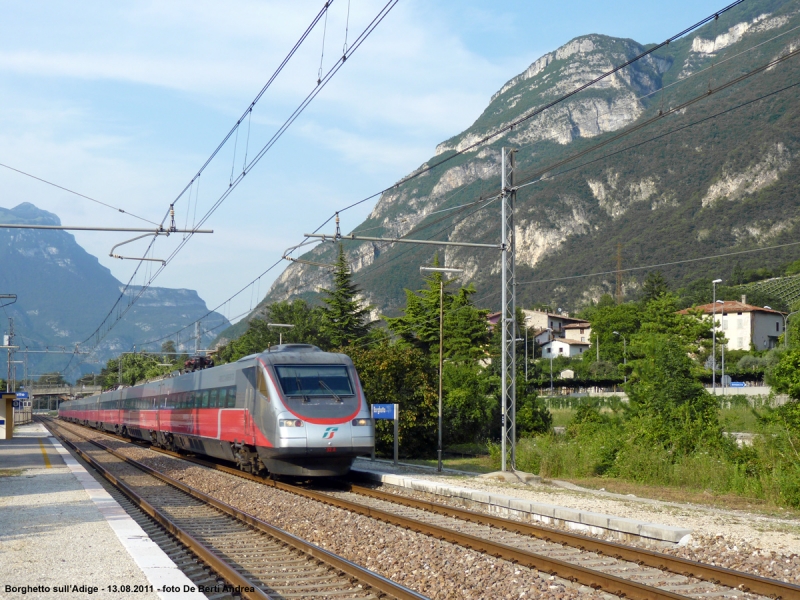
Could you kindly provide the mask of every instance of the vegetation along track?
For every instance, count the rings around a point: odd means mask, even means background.
[[[45,424],[52,433],[71,448],[137,505],[224,579],[228,586],[249,599],[282,598],[316,598],[359,599],[396,598],[400,600],[426,598],[417,593],[227,505],[123,455],[57,422],[48,419]],[[218,584],[210,591],[224,591],[224,584]]]
[[[778,598],[800,598],[800,587],[775,580],[577,534],[552,529],[362,487],[349,485],[347,491],[324,492],[268,480],[222,465],[195,458],[159,450],[163,453],[348,510],[436,537],[615,594],[632,598],[727,597],[753,598],[757,595]]]

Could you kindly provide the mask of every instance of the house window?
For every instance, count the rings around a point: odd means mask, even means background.
[[[739,349],[742,349],[744,345],[743,342],[743,338],[741,337],[738,338],[738,343]]]
[[[584,333],[584,328],[580,328],[580,334],[583,335]],[[583,342],[583,337],[582,340]]]
[[[776,332],[779,332],[780,331],[779,327],[779,323],[777,322],[775,323],[776,327]]]
[[[585,342],[585,338],[583,335],[581,338],[581,342]]]
[[[563,348],[561,347],[559,347],[559,353],[563,353]]]
[[[744,321],[744,320],[740,318],[741,319],[737,319],[737,325],[738,329],[743,329]]]

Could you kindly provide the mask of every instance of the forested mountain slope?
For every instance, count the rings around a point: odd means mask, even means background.
[[[516,213],[518,304],[544,303],[574,309],[614,289],[618,247],[624,268],[666,263],[793,242],[798,239],[800,152],[800,87],[786,87],[800,83],[800,56],[791,58],[721,91],[708,93],[800,47],[800,2],[781,0],[749,0],[700,29],[492,140],[384,193],[367,220],[354,229],[366,235],[498,243],[500,235],[500,207],[497,201],[442,213],[499,191],[501,147],[516,147],[518,181],[533,180],[518,191]],[[579,37],[541,58],[502,87],[471,127],[441,144],[423,167],[430,166],[643,51],[647,47],[634,41],[595,34]],[[369,302],[385,314],[394,314],[404,301],[403,289],[420,287],[419,266],[428,263],[436,250],[433,246],[344,242],[349,261]],[[800,257],[800,246],[787,246],[773,250],[658,267],[673,286],[708,274],[727,279],[735,265],[747,269],[784,264]],[[449,247],[439,251],[444,264],[467,269],[462,281],[475,283],[478,304],[491,308],[500,306],[499,252]],[[329,283],[329,271],[295,262],[276,281],[263,302],[314,296]],[[635,294],[648,270],[634,270],[623,274],[624,294]],[[330,264],[336,255],[329,242],[304,255],[304,259]],[[599,148],[595,147],[661,114],[669,115]],[[694,97],[700,100],[675,114],[669,111]],[[551,165],[585,150],[589,153],[557,167]]]

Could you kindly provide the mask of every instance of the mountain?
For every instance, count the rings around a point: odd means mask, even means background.
[[[124,286],[96,258],[85,251],[68,232],[58,230],[0,229],[0,293],[12,293],[18,296],[17,302],[5,307],[5,315],[14,319],[15,345],[32,349],[61,346],[71,350],[94,332],[113,305]],[[208,310],[205,303],[194,290],[150,287],[123,318],[98,345],[92,338],[81,349],[93,349],[82,368],[81,373],[98,370],[107,359],[146,341],[177,330],[204,315]],[[10,224],[60,225],[60,218],[27,202],[10,209],[0,208],[0,222]],[[69,355],[29,354],[29,368],[35,373],[62,369],[70,359]],[[230,325],[222,315],[214,313],[203,320],[203,329],[210,330],[202,336],[205,343],[210,342],[222,328]],[[179,342],[180,349],[193,350],[192,332],[185,332]],[[133,288],[119,306],[123,309],[128,306],[128,298],[138,293],[141,288]],[[5,356],[0,354],[2,375],[6,373]],[[159,350],[160,343],[147,348]]]
[[[629,40],[594,34],[579,37],[536,60],[528,69],[512,78],[493,96],[484,112],[468,129],[438,145],[434,155],[409,178],[382,195],[369,217],[353,230],[363,235],[499,243],[501,210],[498,201],[457,208],[500,192],[501,147],[516,147],[516,182],[531,180],[517,192],[516,218],[518,304],[544,303],[573,310],[615,289],[618,250],[623,269],[656,264],[673,288],[700,277],[727,278],[737,263],[745,269],[783,265],[800,257],[800,245],[718,259],[665,264],[795,242],[798,233],[800,130],[800,87],[785,88],[800,81],[800,57],[792,58],[720,91],[708,92],[800,47],[798,3],[785,0],[751,0],[580,93],[463,154],[456,153],[651,47]],[[480,305],[499,309],[500,268],[498,251],[349,241],[343,245],[367,301],[385,314],[395,314],[404,302],[403,289],[420,287],[419,266],[429,263],[437,249],[444,264],[465,269],[462,281],[475,284]],[[275,281],[263,303],[295,297],[316,298],[319,288],[330,286],[330,272],[308,264],[292,263]],[[634,297],[649,269],[623,272],[623,294]],[[333,263],[334,244],[323,243],[301,258],[312,262]],[[674,113],[672,109],[695,97],[700,100]],[[579,153],[586,154],[557,166],[552,166]],[[448,156],[454,158],[427,171]]]

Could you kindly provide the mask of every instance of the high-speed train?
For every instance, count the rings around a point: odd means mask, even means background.
[[[347,355],[324,352],[315,346],[303,344],[284,344],[241,359],[236,362],[62,403],[59,409],[59,418],[148,441],[163,448],[204,454],[235,462],[242,469],[249,472],[291,476],[333,476],[347,473],[355,457],[370,454],[374,446],[374,425],[356,370]]]

